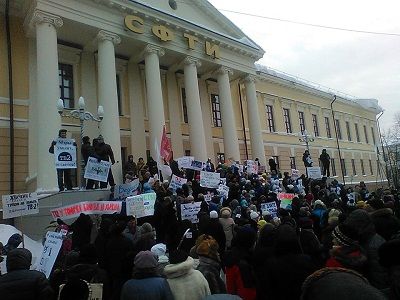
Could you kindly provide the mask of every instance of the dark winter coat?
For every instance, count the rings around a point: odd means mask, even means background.
[[[379,209],[371,213],[370,214],[372,220],[375,226],[376,232],[380,235],[387,241],[389,240],[396,234],[400,231],[400,223],[399,219],[395,217],[392,210],[389,208],[382,208],[384,209]]]
[[[123,286],[121,293],[121,300],[172,300],[174,299],[169,286],[168,282],[164,278],[158,277],[148,277],[150,278],[136,279],[131,279],[126,282]]]
[[[226,246],[226,238],[224,230],[222,224],[220,223],[218,218],[214,218],[216,219],[210,219],[206,226],[205,225],[204,232],[201,233],[203,233],[212,236],[218,243],[220,256],[224,253]]]
[[[114,155],[111,146],[108,144],[102,143],[100,143],[95,146],[95,151],[98,157],[102,160],[106,161],[110,161],[111,159],[111,163],[114,164],[115,162]]]
[[[212,294],[219,294],[226,293],[226,289],[225,284],[221,278],[220,275],[221,268],[220,263],[208,257],[203,256],[199,256],[199,264],[197,268],[197,270],[201,272],[208,282],[211,293]]]

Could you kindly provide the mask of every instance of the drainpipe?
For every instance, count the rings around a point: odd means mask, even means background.
[[[245,126],[244,115],[243,108],[242,97],[241,92],[240,83],[238,83],[239,99],[240,101],[241,115],[243,131],[244,140],[245,148],[246,160],[248,160],[249,159],[247,143],[246,131]]]
[[[343,168],[342,159],[339,142],[337,130],[335,121],[335,117],[333,108],[333,104],[337,99],[336,95],[334,95],[333,98],[332,102],[330,103],[332,116],[336,139],[337,144],[337,148],[339,157],[339,161],[342,175],[343,185],[345,185],[344,169]]]

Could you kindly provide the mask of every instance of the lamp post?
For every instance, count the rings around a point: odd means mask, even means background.
[[[83,144],[84,128],[84,121],[90,121],[101,122],[104,116],[104,111],[103,106],[99,105],[97,112],[97,116],[93,115],[90,111],[85,111],[85,102],[83,97],[81,96],[78,102],[78,108],[63,114],[64,110],[64,103],[62,99],[59,99],[57,103],[57,109],[60,116],[69,117],[76,118],[74,119],[79,119],[80,123],[80,132],[81,148]],[[81,155],[81,182],[80,180],[81,189],[85,189],[85,182],[84,178],[85,168],[85,163],[82,153]]]
[[[304,142],[306,143],[306,147],[309,153],[309,144],[310,142],[314,142],[314,139],[312,135],[310,134],[308,134],[307,130],[303,130],[305,131],[299,133],[299,140],[300,142]]]

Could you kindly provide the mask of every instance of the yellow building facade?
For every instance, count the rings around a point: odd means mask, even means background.
[[[335,126],[338,132],[339,149],[346,182],[376,181],[379,173],[376,149],[379,142],[375,116],[382,110],[375,99],[360,100],[338,95],[331,108],[335,93],[256,64],[264,54],[263,50],[206,1],[181,2],[177,1],[67,0],[15,0],[10,5],[9,39],[4,25],[0,31],[0,194],[38,190],[50,190],[57,187],[53,156],[47,150],[60,128],[68,129],[68,135],[80,141],[79,120],[57,114],[57,101],[60,97],[64,100],[65,114],[78,107],[78,97],[84,96],[87,110],[95,114],[99,105],[104,106],[104,118],[102,123],[85,121],[84,134],[93,138],[101,134],[113,148],[118,162],[112,167],[119,183],[122,179],[122,164],[131,153],[136,161],[140,157],[156,156],[164,123],[171,139],[175,158],[189,154],[204,162],[209,156],[214,162],[230,158],[241,161],[258,157],[264,166],[271,157],[276,160],[282,173],[296,168],[305,173],[302,158],[306,145],[298,139],[305,129],[314,141],[309,144],[311,155],[316,165],[322,149],[327,149],[332,160],[331,175],[341,180],[343,176],[336,137]],[[8,47],[11,43],[12,86],[13,96],[10,100],[10,89]],[[0,23],[5,24],[5,0],[0,0]],[[79,167],[75,176],[75,185],[79,185]],[[13,137],[10,133],[11,121],[13,125]],[[13,192],[10,187],[11,179],[14,184]],[[14,112],[10,115],[10,101]]]

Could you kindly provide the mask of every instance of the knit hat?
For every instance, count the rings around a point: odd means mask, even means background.
[[[171,251],[169,255],[169,260],[171,264],[178,264],[183,262],[187,260],[188,256],[188,254],[184,251],[179,249],[177,250]]]
[[[259,220],[257,223],[257,227],[260,231],[267,223],[267,221],[263,220]]]
[[[257,220],[259,218],[259,214],[257,212],[253,211],[251,211],[250,216],[251,219],[253,220]]]
[[[349,226],[345,224],[341,224],[337,226],[336,226],[332,232],[333,237],[339,245],[344,246],[349,246],[358,245],[358,238],[357,233],[354,229]]]
[[[222,209],[221,207],[220,213],[221,217],[226,218],[227,218],[231,217],[232,211],[229,207],[223,207]]]
[[[218,217],[218,215],[217,211],[214,210],[209,213],[211,219],[217,219]]]
[[[196,251],[199,256],[205,256],[211,258],[215,260],[220,261],[219,254],[218,255],[219,246],[217,242],[214,238],[210,237],[209,239],[204,240],[197,246]]]
[[[150,251],[140,251],[135,257],[134,261],[134,265],[136,269],[151,269],[156,268],[158,263],[155,254]]]
[[[318,200],[315,201],[313,205],[313,208],[316,208],[317,204],[319,206],[321,206],[325,208],[326,207],[324,203],[323,201],[322,203],[322,201],[318,199]]]
[[[356,207],[362,209],[366,207],[366,205],[365,201],[361,201],[363,200],[359,201],[356,203]]]
[[[160,243],[155,245],[151,248],[151,252],[157,256],[160,257],[160,256],[164,256],[166,252],[166,245],[162,243]]]
[[[7,256],[6,265],[8,272],[10,272],[16,270],[29,270],[31,263],[32,257],[32,253],[27,249],[21,248],[17,248],[10,251]]]
[[[339,220],[339,216],[341,213],[341,211],[336,209],[332,209],[329,211],[328,218],[328,223],[329,225],[333,225],[337,224]]]

